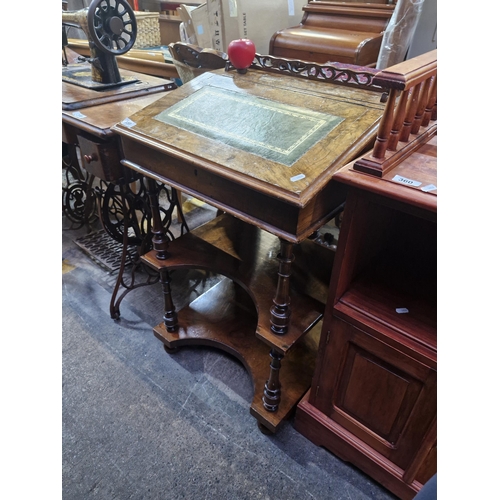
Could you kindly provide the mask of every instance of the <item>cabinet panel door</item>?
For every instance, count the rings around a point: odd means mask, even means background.
[[[417,452],[436,414],[436,374],[434,370],[334,316],[328,326],[330,337],[325,350],[317,391],[315,406],[325,414],[401,468],[407,467]]]

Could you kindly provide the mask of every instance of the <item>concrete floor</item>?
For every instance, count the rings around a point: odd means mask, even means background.
[[[86,229],[67,229],[68,223],[63,219],[62,250],[63,262],[62,291],[62,366],[63,388],[62,412],[62,496],[64,500],[95,499],[184,499],[195,500],[209,499],[338,500],[395,499],[390,493],[354,467],[341,461],[328,451],[314,445],[294,429],[292,416],[274,436],[261,434],[249,410],[254,391],[249,376],[238,361],[225,353],[211,348],[183,348],[173,355],[167,354],[151,329],[162,320],[162,300],[159,285],[152,285],[133,290],[122,302],[120,320],[110,319],[109,304],[116,276],[97,264],[75,244],[75,239],[86,234]],[[178,270],[172,273],[174,297],[187,303],[216,279],[196,270]],[[201,206],[188,212],[188,219],[195,225],[211,218],[214,212]]]

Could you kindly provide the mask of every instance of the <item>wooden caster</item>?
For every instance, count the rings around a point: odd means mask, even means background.
[[[163,344],[164,350],[169,354],[174,354],[178,352],[178,348],[176,347],[169,347],[165,344]]]
[[[272,435],[273,433],[273,432],[260,422],[258,422],[258,428],[263,434],[268,435]]]

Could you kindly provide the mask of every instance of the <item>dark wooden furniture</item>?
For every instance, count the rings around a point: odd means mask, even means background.
[[[297,429],[312,441],[357,466],[402,499],[411,499],[436,471],[437,438],[436,429],[437,335],[437,128],[435,98],[436,72],[436,53],[432,52],[421,57],[418,71],[408,71],[409,63],[394,66],[387,73],[378,75],[377,80],[385,79],[397,107],[390,106],[381,124],[374,149],[334,174],[335,181],[349,186],[324,317],[316,367],[310,390],[298,405],[295,423]]]
[[[124,168],[120,163],[119,139],[111,128],[115,124],[125,119],[131,114],[159,99],[167,91],[177,87],[170,82],[150,76],[133,74],[141,80],[140,85],[134,85],[128,93],[126,87],[108,91],[97,91],[77,86],[66,82],[62,82],[62,142],[80,148],[84,168],[102,180],[114,182],[123,177]]]
[[[136,184],[140,182],[140,176],[135,172],[127,169],[119,162],[122,158],[119,138],[113,130],[112,126],[162,97],[166,91],[176,88],[173,82],[155,77],[122,70],[124,76],[129,75],[137,79],[136,83],[114,89],[100,91],[89,89],[62,81],[62,141],[68,151],[69,164],[63,165],[67,170],[67,185],[63,187],[63,212],[74,222],[84,223],[91,213],[99,213],[102,225],[107,234],[118,243],[123,245],[122,255],[114,291],[110,303],[110,315],[114,318],[119,317],[119,305],[126,292],[134,288],[134,284],[129,284],[124,287],[123,274],[128,243],[135,244],[139,247],[146,239],[145,229],[134,217],[136,211],[132,209],[148,206],[147,199],[142,202],[139,198],[144,195]],[[94,178],[100,182],[98,195],[94,189]],[[129,236],[128,226],[135,232],[135,238]],[[76,60],[76,54],[71,53],[72,60]],[[177,198],[173,193],[174,205]],[[95,238],[94,246],[99,244]],[[87,64],[82,64],[83,71]],[[130,200],[134,204],[129,206]],[[124,292],[118,296],[120,290]]]
[[[303,7],[304,17],[299,25],[281,30],[274,34],[270,40],[269,53],[277,57],[292,58],[321,63],[334,62],[353,64],[365,66],[375,66],[382,41],[382,35],[394,10],[394,5],[386,3],[344,2],[318,1],[312,0]]]
[[[165,301],[163,321],[153,330],[169,352],[183,345],[212,345],[232,353],[243,361],[256,385],[251,411],[262,430],[274,432],[293,409],[310,384],[315,349],[314,331],[322,317],[333,253],[308,240],[308,236],[334,216],[345,197],[345,187],[332,181],[333,173],[372,145],[384,108],[381,87],[370,85],[375,73],[338,70],[329,66],[324,71],[317,65],[258,56],[257,61],[245,74],[221,70],[204,73],[129,118],[130,124],[118,123],[113,129],[120,136],[125,159],[121,162],[127,167],[217,207],[223,214],[211,223],[169,243],[163,237],[161,228],[153,227],[154,250],[142,257],[145,262],[160,273]],[[178,312],[171,294],[169,270],[185,266],[209,269],[230,279]],[[347,77],[353,87],[326,84]],[[157,200],[151,195],[153,214]]]
[[[176,42],[168,45],[171,56],[182,83],[187,83],[187,82],[209,70],[224,68],[228,60],[227,54],[218,50],[204,48],[180,42]]]

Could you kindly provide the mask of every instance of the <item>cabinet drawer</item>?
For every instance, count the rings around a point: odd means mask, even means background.
[[[97,138],[91,138],[85,135],[78,134],[78,142],[80,147],[82,163],[83,167],[90,173],[102,180],[113,182],[119,180],[123,175],[123,167],[120,162],[121,157],[120,153],[118,140],[113,139],[102,141]]]

